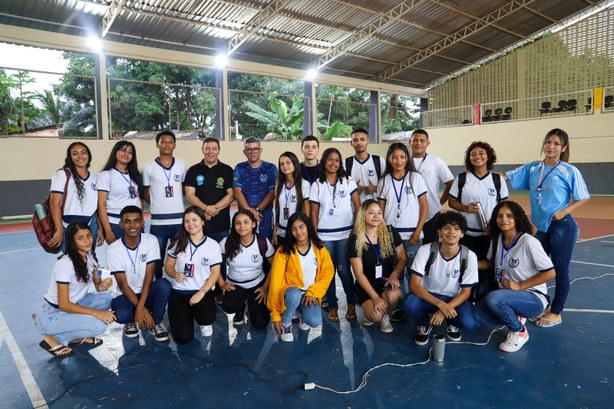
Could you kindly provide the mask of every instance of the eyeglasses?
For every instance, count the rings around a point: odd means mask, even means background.
[[[243,152],[250,154],[259,152],[262,149],[260,148],[247,148],[243,150],[245,151]]]

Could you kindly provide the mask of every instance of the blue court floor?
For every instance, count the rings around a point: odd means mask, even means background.
[[[55,359],[37,345],[41,338],[30,316],[40,308],[56,258],[39,249],[32,232],[0,234],[0,408],[123,408],[127,407],[242,408],[426,408],[609,408],[614,407],[614,296],[614,235],[578,243],[572,265],[572,285],[562,326],[545,329],[527,323],[531,338],[521,351],[509,355],[498,350],[498,344],[504,339],[505,331],[495,331],[487,345],[447,344],[444,363],[428,362],[429,346],[419,347],[413,343],[414,325],[411,321],[394,324],[393,334],[382,334],[377,325],[364,329],[358,321],[348,322],[344,319],[345,305],[340,306],[340,324],[325,321],[321,330],[300,331],[295,327],[295,342],[290,344],[278,342],[271,328],[266,331],[251,330],[249,324],[234,328],[231,317],[219,310],[212,337],[205,339],[199,335],[187,346],[179,346],[172,341],[158,344],[148,332],[130,341],[122,336],[122,326],[113,323],[102,337],[105,345],[93,350],[76,349],[74,355],[62,360]],[[404,364],[420,363],[414,366],[385,366],[370,372],[365,386],[357,393],[339,394],[318,388],[304,391],[304,384],[309,382],[346,392],[358,387],[366,370],[385,363]],[[494,327],[463,333],[463,342],[485,343]],[[104,247],[98,250],[99,260],[104,260]]]

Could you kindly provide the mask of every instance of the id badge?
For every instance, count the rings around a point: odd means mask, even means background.
[[[335,210],[333,209],[329,209],[329,215],[332,216],[334,215]]]
[[[505,276],[505,270],[497,267],[496,269],[495,267],[495,281],[499,283],[501,283],[503,279]]]
[[[375,278],[377,279],[382,278],[383,274],[383,269],[381,264],[376,264],[375,267]]]
[[[134,198],[138,197],[136,189],[134,186],[127,187],[129,192],[130,198]]]
[[[168,198],[170,198],[174,196],[174,190],[173,186],[169,185],[165,187],[165,196]]]
[[[194,268],[196,266],[192,263],[185,263],[184,270],[184,276],[187,277],[193,277],[194,275]]]
[[[341,214],[340,210],[335,208],[333,213],[335,217],[336,215],[337,217],[340,216],[340,212]]]
[[[289,218],[289,209],[288,207],[284,207],[283,212],[283,214],[284,220],[288,220]]]

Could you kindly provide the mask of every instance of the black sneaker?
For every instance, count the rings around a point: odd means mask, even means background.
[[[245,323],[245,314],[247,306],[248,305],[244,304],[241,310],[234,315],[233,320],[233,325],[241,325]]]
[[[415,343],[418,345],[422,346],[427,344],[429,339],[429,335],[432,329],[432,326],[427,326],[429,327],[419,325],[418,327],[417,325],[417,332],[414,338]]]
[[[156,325],[155,325],[153,329],[150,330],[151,334],[154,336],[155,340],[161,342],[169,340],[169,336],[167,332],[162,325],[158,324]]]
[[[133,323],[129,323],[124,325],[124,335],[128,338],[134,338],[138,336],[139,332],[138,327]]]
[[[389,315],[391,323],[392,322],[399,322],[405,319],[407,316],[404,310],[402,309],[396,309]]]
[[[461,329],[453,325],[448,325],[447,328],[447,336],[450,341],[452,341],[457,342],[461,340],[462,336]]]

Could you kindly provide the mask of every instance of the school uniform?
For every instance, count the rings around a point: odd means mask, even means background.
[[[121,172],[117,168],[102,171],[98,176],[97,183],[97,190],[107,192],[107,198],[105,205],[109,223],[117,239],[123,236],[123,231],[119,228],[120,216],[121,210],[125,207],[131,205],[141,208],[141,199],[138,192],[139,188],[135,181],[131,178],[129,174]]]
[[[351,176],[357,183],[366,188],[370,184],[378,186],[380,179],[376,171],[376,167],[373,160],[379,160],[379,168],[382,173],[386,166],[385,158],[368,154],[367,158],[364,162],[360,162],[354,155],[351,159],[353,162],[351,169]],[[368,199],[377,200],[377,191],[373,193],[368,194],[363,191],[360,195],[360,202],[362,203]]]
[[[419,198],[428,193],[428,189],[424,179],[418,172],[408,172],[405,176],[398,180],[393,177],[392,174],[387,174],[382,180],[380,184],[378,199],[385,201],[384,219],[386,223],[393,226],[399,233],[401,238],[407,242],[416,229],[419,220],[420,206]],[[424,237],[421,231],[420,238]]]
[[[287,225],[289,217],[293,215],[297,211],[298,201],[296,191],[297,187],[296,182],[288,189],[284,182],[284,184],[281,190],[280,195],[277,199],[279,210],[279,219],[277,235],[283,238],[285,238],[287,234]],[[311,185],[306,181],[302,179],[300,181],[300,187],[303,200],[309,200]]]

